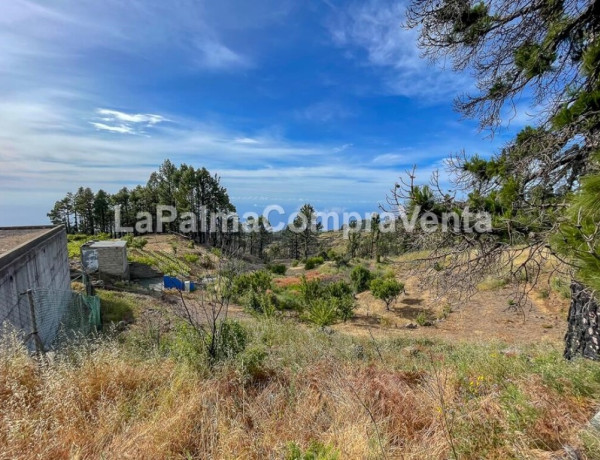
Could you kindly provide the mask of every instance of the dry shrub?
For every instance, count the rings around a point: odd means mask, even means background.
[[[383,458],[428,459],[451,458],[455,450],[458,458],[543,458],[566,444],[577,445],[577,433],[584,425],[596,401],[593,396],[577,395],[565,384],[561,393],[547,386],[539,375],[512,368],[511,382],[499,377],[503,366],[518,366],[519,360],[499,357],[488,367],[473,364],[477,354],[447,355],[439,348],[414,356],[400,356],[396,362],[388,362],[395,349],[383,347],[383,358],[355,358],[335,348],[349,345],[325,336],[290,328],[289,336],[269,337],[273,330],[260,326],[274,344],[264,371],[246,376],[239,361],[230,360],[210,371],[200,371],[161,355],[142,358],[116,342],[108,340],[67,350],[45,364],[30,356],[17,339],[4,340],[0,349],[0,457],[20,459],[38,458],[284,458],[291,441],[305,449],[315,441],[338,450],[341,458]],[[486,373],[486,383],[468,391],[469,381],[478,377],[473,371]],[[502,397],[510,384],[515,388],[513,398]],[[297,351],[296,362],[288,357]]]

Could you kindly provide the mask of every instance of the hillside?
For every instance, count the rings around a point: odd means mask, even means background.
[[[10,334],[0,348],[0,398],[5,409],[0,417],[0,449],[7,458],[51,457],[162,458],[285,458],[289,459],[396,458],[428,459],[449,458],[570,458],[568,452],[578,452],[579,458],[598,458],[600,436],[586,425],[600,403],[600,367],[588,360],[565,361],[561,355],[565,313],[568,301],[558,288],[531,294],[534,306],[523,314],[506,309],[512,290],[504,282],[489,280],[472,299],[453,309],[436,299],[401,267],[409,255],[381,264],[359,260],[344,268],[327,261],[311,270],[290,263],[284,275],[273,275],[271,291],[280,305],[270,314],[248,310],[243,296],[228,307],[228,331],[216,361],[207,360],[206,350],[192,324],[211,325],[201,314],[193,324],[182,313],[180,296],[174,292],[150,293],[135,285],[115,285],[113,290],[100,290],[106,332],[95,338],[79,339],[37,363]],[[328,283],[349,279],[353,266],[367,266],[379,277],[405,279],[405,291],[388,309],[368,291],[358,293],[353,317],[319,328],[296,309],[303,278]],[[185,266],[191,276],[216,275],[219,256],[174,235],[149,236],[144,247],[130,251],[135,259],[152,258],[159,268],[164,259],[181,270]],[[187,308],[202,313],[203,290],[183,295]]]

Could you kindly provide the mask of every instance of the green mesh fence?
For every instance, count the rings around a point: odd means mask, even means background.
[[[85,295],[77,292],[71,291],[34,290],[33,297],[38,334],[45,348],[53,346],[58,341],[82,334],[87,335],[100,326],[100,303],[99,298]]]
[[[36,341],[34,331],[37,330],[38,343],[46,350],[59,345],[61,341],[77,336],[90,334],[101,326],[100,302],[98,297],[87,295],[73,291],[62,291],[42,289],[37,289],[27,293],[22,293],[6,304],[13,307],[9,309],[0,308],[0,322],[6,322],[23,332],[31,349],[35,349]],[[31,307],[33,303],[33,316]],[[5,314],[1,315],[3,309]]]

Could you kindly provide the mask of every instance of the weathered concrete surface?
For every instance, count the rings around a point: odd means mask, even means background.
[[[41,228],[37,231],[31,233],[30,239],[0,255],[0,324],[7,320],[16,327],[25,331],[31,331],[31,324],[28,298],[23,293],[30,289],[48,289],[60,291],[70,291],[70,279],[66,232],[63,226],[49,228]],[[11,229],[2,229],[7,231]]]
[[[127,258],[127,250],[125,241],[100,241],[96,242],[91,242],[87,243],[82,247],[82,251],[94,251],[98,264],[98,273],[102,279],[102,275],[128,280],[129,278],[129,264]]]

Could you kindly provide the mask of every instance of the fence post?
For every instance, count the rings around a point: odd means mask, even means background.
[[[32,330],[31,335],[34,339],[37,353],[41,355],[44,351],[43,344],[39,336],[35,312],[35,307],[32,290],[28,289],[26,292],[28,297],[30,309],[30,316],[31,326],[30,324]]]

